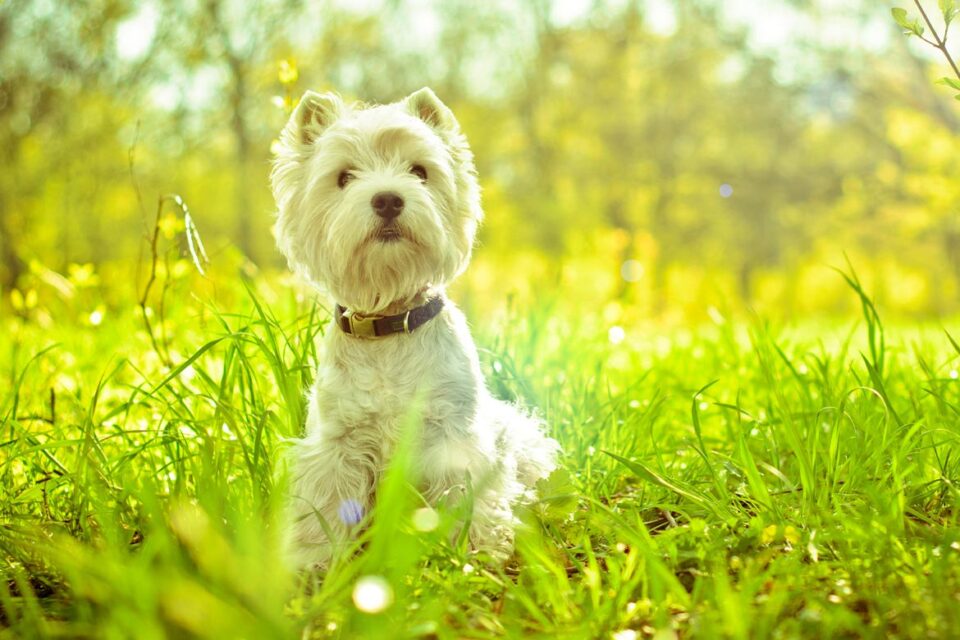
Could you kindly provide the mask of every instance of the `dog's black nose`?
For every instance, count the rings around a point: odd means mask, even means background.
[[[404,200],[397,194],[393,192],[379,192],[371,199],[371,204],[376,214],[388,221],[400,215],[404,206]]]

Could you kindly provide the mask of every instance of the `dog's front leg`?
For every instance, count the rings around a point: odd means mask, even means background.
[[[337,440],[326,440],[315,433],[296,443],[293,453],[293,472],[291,480],[291,529],[289,533],[290,553],[296,566],[328,567],[333,556],[348,547],[352,535],[371,508],[374,480],[369,457],[363,456]]]
[[[498,561],[506,560],[512,552],[514,539],[513,530],[517,522],[512,510],[511,502],[516,499],[521,489],[515,479],[515,466],[508,460],[503,460],[499,445],[472,432],[451,434],[440,427],[428,432],[430,445],[423,449],[423,485],[425,496],[431,504],[456,511],[469,510],[463,514],[470,546],[473,550],[485,552]],[[461,527],[452,533],[453,539],[460,535]]]

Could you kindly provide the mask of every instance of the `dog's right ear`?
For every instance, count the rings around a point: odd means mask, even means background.
[[[307,145],[312,144],[321,133],[335,121],[343,109],[343,103],[339,96],[333,93],[320,94],[307,90],[301,98],[290,117],[285,129],[297,143]]]

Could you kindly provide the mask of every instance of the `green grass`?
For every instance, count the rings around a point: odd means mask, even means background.
[[[567,636],[572,638],[635,637],[950,637],[960,625],[960,528],[955,507],[960,476],[960,348],[942,329],[885,328],[855,278],[849,282],[864,311],[861,321],[772,327],[763,322],[714,324],[687,331],[626,327],[626,341],[612,345],[603,322],[568,304],[537,305],[498,320],[474,309],[473,318],[492,390],[540,409],[564,450],[563,470],[541,486],[541,502],[524,511],[516,558],[503,567],[486,563],[449,536],[457,514],[443,512],[436,530],[421,532],[411,516],[421,505],[409,487],[403,454],[384,482],[375,519],[352,557],[344,558],[325,575],[288,575],[280,562],[279,536],[284,482],[284,439],[297,435],[325,312],[295,298],[289,287],[261,281],[228,294],[218,310],[185,294],[167,301],[168,354],[156,355],[135,313],[109,313],[101,326],[88,327],[51,317],[5,320],[0,405],[0,637],[210,638]],[[393,602],[378,614],[360,612],[353,602],[354,587],[370,575],[384,579]]]

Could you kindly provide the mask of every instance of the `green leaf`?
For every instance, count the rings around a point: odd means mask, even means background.
[[[945,23],[947,26],[960,11],[960,7],[957,7],[955,0],[939,0],[938,4],[942,14]]]
[[[605,450],[604,453],[617,461],[640,478],[665,488],[725,520],[725,515],[715,502],[706,495],[685,482],[677,478],[668,478],[637,461],[629,460]]]
[[[958,354],[960,354],[960,344],[948,331],[944,331],[949,341]],[[960,96],[958,96],[957,99],[960,100]]]
[[[904,28],[908,28],[907,13],[906,9],[898,8],[892,8],[891,13],[893,17],[897,24]]]
[[[557,468],[548,477],[540,480],[535,484],[542,509],[541,516],[548,520],[561,521],[576,511],[578,503],[578,493],[567,470]]]
[[[937,84],[942,84],[954,89],[960,91],[960,80],[948,77],[944,77],[937,81]]]
[[[905,35],[913,35],[920,36],[924,33],[924,29],[917,18],[912,21],[908,20],[907,10],[900,8],[894,8],[890,10],[893,18],[902,29],[903,27]]]

